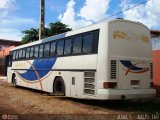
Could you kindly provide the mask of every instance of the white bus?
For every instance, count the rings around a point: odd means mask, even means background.
[[[102,100],[117,99],[124,99],[147,98],[154,97],[156,92],[152,87],[152,71],[150,31],[147,27],[140,23],[121,19],[117,19],[107,22],[99,23],[83,28],[43,39],[42,40],[19,46],[15,48],[11,51],[12,59],[8,68],[8,82],[12,83],[16,86],[22,86],[30,88],[44,91],[58,95],[63,95],[69,97],[84,99],[98,99]]]

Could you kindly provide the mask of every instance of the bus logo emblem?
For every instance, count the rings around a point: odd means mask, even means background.
[[[137,65],[142,63],[136,63],[134,64],[130,62],[132,61],[128,61],[122,60],[119,62],[123,63],[121,64],[127,68],[128,69],[123,69],[126,71],[125,75],[128,75],[130,73],[143,73],[149,71],[149,67],[145,68],[139,67]]]

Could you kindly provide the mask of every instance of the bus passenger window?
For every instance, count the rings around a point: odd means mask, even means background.
[[[85,53],[91,53],[92,49],[93,38],[93,34],[86,34],[88,35],[84,35],[83,40],[83,47],[82,52]]]
[[[64,55],[68,55],[71,54],[72,43],[72,39],[70,38],[71,39],[66,39],[65,41],[64,54]]]
[[[58,55],[63,55],[63,50],[64,44],[64,40],[60,40],[59,42],[58,40],[57,49],[57,55],[60,56]]]
[[[38,56],[39,49],[39,45],[38,45],[34,47],[34,57],[37,58]]]
[[[50,43],[46,43],[44,46],[44,57],[49,57],[50,45]]]
[[[17,59],[16,58],[16,51],[14,51],[13,54],[13,60]]]
[[[22,58],[25,58],[26,53],[26,49],[23,49],[23,53]]]
[[[31,47],[30,54],[30,58],[33,58],[34,47]]]
[[[8,61],[8,63],[6,64],[8,68],[9,67],[12,67],[13,54],[13,52],[9,52],[9,54],[10,55],[6,56],[6,63]],[[7,60],[7,59],[8,59],[9,60]]]
[[[56,42],[52,42],[51,45],[50,52],[50,56],[54,56],[55,54],[56,46]]]
[[[29,58],[30,48],[31,47],[27,48],[26,54],[26,58]]]
[[[16,54],[16,59],[18,59],[19,51],[17,51]]]
[[[19,59],[23,58],[22,57],[22,50],[23,49],[19,50]]]
[[[43,57],[43,50],[44,46],[45,45],[41,44],[39,50],[39,57]]]
[[[76,36],[78,37],[74,37],[73,46],[73,54],[77,54],[81,53],[82,40],[82,36]]]

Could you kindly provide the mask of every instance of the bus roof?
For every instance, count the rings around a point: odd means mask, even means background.
[[[68,37],[72,35],[80,34],[80,33],[93,30],[93,27],[99,29],[100,29],[100,26],[103,26],[105,24],[109,24],[115,22],[129,22],[141,25],[147,28],[148,30],[148,27],[143,24],[142,23],[128,20],[120,19],[113,19],[115,20],[108,21],[104,21],[93,24],[82,28],[77,29],[63,33],[49,37],[45,38],[41,40],[38,40],[33,42],[18,46],[12,49],[12,51],[15,50],[30,46],[38,44],[52,41],[66,37]]]

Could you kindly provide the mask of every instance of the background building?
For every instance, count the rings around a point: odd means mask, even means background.
[[[4,48],[6,48],[12,46],[16,46],[20,45],[20,42],[18,41],[8,40],[0,39],[0,51]]]
[[[159,95],[160,97],[160,30],[151,30],[151,34],[152,40],[151,38],[152,42],[152,46],[153,52],[152,50],[153,56],[153,75],[154,85],[157,90],[157,95]]]
[[[18,41],[6,40],[0,39],[0,76],[6,76],[7,70],[7,57],[9,53],[9,51],[15,47],[16,46],[20,45],[21,43]]]

